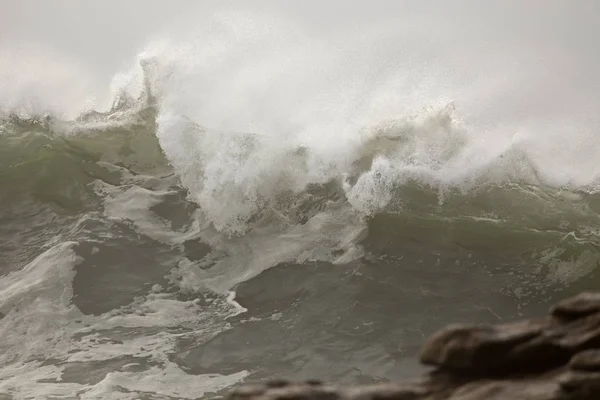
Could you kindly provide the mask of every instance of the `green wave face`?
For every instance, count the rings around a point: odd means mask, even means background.
[[[305,224],[323,212],[347,209],[352,216],[351,224],[358,218],[364,221],[365,231],[357,243],[375,255],[401,254],[410,244],[429,247],[431,253],[465,252],[503,259],[516,264],[537,267],[569,263],[584,271],[594,269],[597,262],[598,245],[597,226],[599,222],[600,197],[591,190],[570,190],[516,180],[494,181],[483,171],[466,185],[447,185],[414,174],[385,181],[386,201],[374,210],[357,209],[349,197],[362,179],[373,172],[375,160],[382,157],[393,159],[403,154],[409,156],[414,153],[414,127],[403,126],[394,130],[384,129],[354,153],[355,160],[345,172],[331,175],[328,181],[293,186],[293,170],[277,176],[279,165],[272,165],[274,191],[247,199],[255,208],[243,222],[245,234],[265,230],[275,230],[283,234]],[[74,121],[55,121],[43,118],[35,119],[7,118],[1,123],[0,145],[0,208],[6,236],[16,230],[11,221],[43,214],[45,219],[59,219],[68,227],[81,214],[103,211],[104,195],[95,189],[95,181],[118,187],[127,187],[136,182],[136,176],[170,185],[185,186],[165,155],[157,138],[156,110],[134,103],[106,114],[90,113]],[[180,207],[202,209],[193,192],[183,186],[184,198],[174,206],[165,201],[165,219],[174,218]],[[304,174],[310,149],[299,148],[287,154],[287,163],[296,167],[299,174]],[[260,148],[262,139],[243,135],[241,157],[249,158]],[[452,159],[457,151],[446,148],[439,161]],[[450,131],[447,119],[436,121]],[[196,133],[218,135],[201,129]],[[36,242],[41,243],[49,235],[42,235]],[[198,160],[197,168],[203,169],[202,160]],[[221,193],[215,192],[215,202]],[[235,186],[235,181],[224,181]]]

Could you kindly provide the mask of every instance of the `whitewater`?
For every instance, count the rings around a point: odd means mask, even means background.
[[[301,379],[317,378],[344,383],[388,381],[414,375],[419,368],[412,360],[424,337],[450,321],[490,322],[532,315],[574,291],[597,288],[600,257],[600,85],[595,37],[600,33],[600,6],[591,1],[499,2],[484,5],[473,1],[348,4],[308,2],[302,6],[283,2],[181,4],[176,7],[133,1],[126,5],[64,2],[57,5],[9,0],[0,22],[0,341],[0,399],[216,399],[240,383],[278,377]]]

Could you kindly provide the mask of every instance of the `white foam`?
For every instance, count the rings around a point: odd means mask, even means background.
[[[415,56],[408,61],[397,56],[420,50],[399,36],[397,44],[380,45],[382,30],[325,41],[295,29],[288,34],[280,21],[245,13],[217,13],[211,24],[199,33],[192,31],[185,40],[164,39],[151,44],[140,54],[149,82],[159,99],[158,138],[168,158],[209,220],[220,231],[233,234],[247,233],[249,220],[279,194],[287,190],[298,191],[310,183],[320,183],[352,173],[351,165],[367,152],[374,150],[376,161],[353,188],[346,189],[350,201],[359,211],[371,213],[389,204],[392,189],[411,178],[436,186],[469,187],[484,180],[502,182],[513,180],[554,185],[593,186],[600,175],[600,167],[590,162],[600,156],[594,133],[598,124],[588,117],[587,122],[569,115],[557,114],[540,119],[513,117],[514,105],[504,103],[506,96],[494,99],[493,92],[513,94],[512,82],[521,82],[530,73],[492,54],[479,54],[471,61],[482,70],[458,71],[464,65],[459,59]],[[479,108],[477,101],[485,95],[489,104]],[[374,149],[368,147],[384,138],[390,139]]]
[[[71,283],[75,273],[74,268],[79,259],[72,250],[73,241],[54,246],[43,253],[21,270],[11,273],[0,280],[0,310],[6,315],[0,322],[0,333],[3,339],[0,345],[0,361],[2,365],[19,361],[23,362],[44,356],[49,346],[60,346],[63,351],[65,343],[62,343],[62,322],[78,315],[78,310],[69,304],[73,293]],[[4,375],[7,371],[3,368],[0,372]]]
[[[212,374],[198,375],[188,375],[177,366],[169,362],[163,367],[150,369],[142,373],[118,372],[111,372],[107,374],[105,379],[83,395],[81,399],[111,399],[120,400],[130,398],[137,398],[137,396],[130,397],[132,393],[123,393],[122,391],[137,393],[150,393],[154,395],[165,396],[181,399],[196,399],[201,397],[207,392],[215,392],[231,386],[241,381],[249,374],[243,371],[229,375]]]
[[[176,193],[172,191],[157,190],[153,191],[135,185],[113,186],[98,180],[93,183],[95,191],[104,197],[104,213],[107,217],[119,220],[133,221],[135,229],[151,238],[160,242],[171,244],[177,244],[197,236],[194,224],[188,232],[172,231],[170,222],[162,219],[157,215],[151,211],[151,208],[165,201],[166,196]]]
[[[177,301],[172,294],[156,293],[158,287],[146,296],[138,298],[130,304],[98,316],[83,315],[72,303],[72,281],[75,275],[75,265],[82,260],[74,251],[75,242],[65,242],[50,248],[21,270],[11,273],[0,280],[1,310],[5,315],[0,321],[0,332],[2,336],[0,360],[3,366],[0,370],[0,392],[18,398],[43,399],[55,396],[69,397],[77,394],[81,398],[105,398],[128,399],[147,392],[181,398],[197,398],[207,391],[216,391],[242,380],[248,373],[244,370],[225,377],[217,374],[199,376],[189,375],[167,359],[177,344],[177,339],[192,338],[198,344],[229,328],[226,318],[240,312],[227,298],[215,298],[209,306],[201,306],[197,301]],[[137,372],[124,370],[108,373],[100,383],[89,385],[63,381],[63,366],[75,363],[112,360],[127,356],[149,358],[154,364]],[[126,336],[120,341],[106,340],[112,333],[127,328],[135,328],[138,334]],[[165,328],[177,328],[178,333],[170,333]]]

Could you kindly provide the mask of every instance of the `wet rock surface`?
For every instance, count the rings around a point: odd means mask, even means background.
[[[600,400],[600,293],[582,293],[556,304],[547,317],[515,323],[496,325],[450,325],[430,337],[425,343],[420,355],[420,362],[433,368],[431,372],[415,380],[401,383],[386,383],[352,387],[345,387],[321,383],[317,381],[301,382],[290,382],[283,380],[245,385],[233,391],[228,398],[232,400],[332,400],[336,399],[375,400],[552,400]]]

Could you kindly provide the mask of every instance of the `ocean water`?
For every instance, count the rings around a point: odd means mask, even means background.
[[[0,24],[0,344],[0,399],[191,399],[223,397],[234,385],[271,378],[318,379],[345,384],[376,382],[406,378],[422,372],[415,358],[425,337],[450,322],[502,322],[544,313],[552,302],[579,291],[597,289],[600,257],[600,60],[595,39],[600,32],[600,7],[597,2],[446,2],[314,3],[180,3],[176,7],[156,2],[103,3],[7,1]]]

